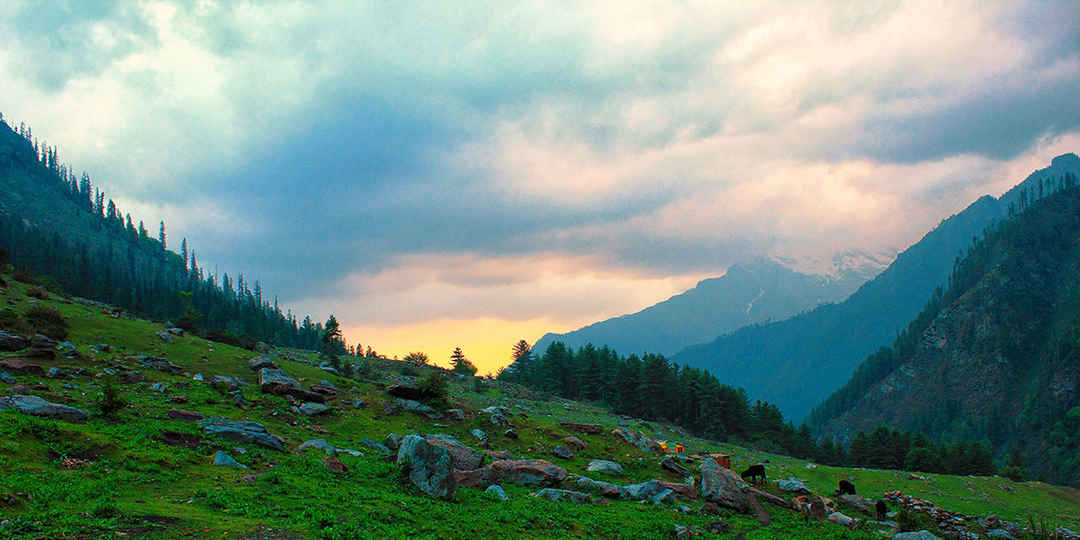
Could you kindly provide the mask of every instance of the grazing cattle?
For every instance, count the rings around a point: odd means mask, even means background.
[[[884,520],[887,518],[888,508],[885,502],[879,499],[876,503],[875,506],[878,521],[879,520]]]
[[[744,480],[748,480],[754,483],[759,478],[762,483],[767,482],[764,465],[760,464],[749,466],[743,473],[742,471],[741,476]]]
[[[836,496],[845,495],[856,495],[856,491],[855,486],[852,482],[845,480],[839,480],[839,487],[835,494]]]

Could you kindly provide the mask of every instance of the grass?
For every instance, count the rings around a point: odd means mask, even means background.
[[[256,353],[186,335],[166,344],[156,334],[163,326],[148,321],[112,317],[106,309],[46,292],[44,298],[27,297],[30,286],[10,280],[0,291],[0,304],[22,317],[32,306],[55,307],[69,324],[68,337],[84,359],[40,362],[45,367],[85,368],[86,374],[67,381],[16,374],[19,384],[40,382],[49,388],[35,393],[46,399],[83,408],[93,415],[84,425],[0,411],[0,534],[18,538],[77,536],[159,538],[185,536],[305,538],[412,537],[429,538],[670,537],[675,524],[702,527],[721,518],[732,527],[726,537],[767,538],[880,538],[869,524],[850,531],[829,523],[810,523],[794,512],[766,506],[771,522],[765,527],[748,515],[709,516],[697,512],[703,501],[686,502],[692,510],[622,501],[589,504],[557,503],[529,496],[531,489],[507,484],[508,503],[490,500],[482,490],[461,488],[450,501],[433,500],[401,480],[399,468],[360,443],[361,437],[381,441],[387,433],[448,433],[471,445],[470,429],[487,431],[493,449],[504,449],[519,457],[547,459],[579,475],[591,459],[612,459],[624,465],[622,476],[588,473],[592,477],[624,484],[655,478],[683,480],[659,468],[658,459],[628,446],[607,432],[621,421],[602,407],[563,400],[497,382],[476,386],[474,379],[449,376],[449,402],[466,410],[466,421],[433,421],[409,413],[386,414],[384,385],[407,376],[418,381],[432,370],[389,361],[373,362],[374,381],[349,380],[318,369],[314,354],[291,350],[274,360],[307,385],[326,379],[340,388],[332,415],[310,418],[294,413],[286,399],[260,393],[253,384],[242,388],[246,409],[237,408],[225,392],[192,380],[193,374],[234,376],[255,383],[247,362]],[[1034,482],[1016,483],[997,477],[935,476],[933,482],[908,480],[905,472],[807,466],[807,462],[698,438],[670,425],[630,421],[631,426],[659,438],[681,441],[690,452],[717,451],[734,454],[737,467],[768,459],[769,478],[800,477],[817,492],[830,494],[839,478],[853,479],[861,494],[873,498],[897,489],[955,511],[1080,529],[1080,495],[1076,490]],[[166,413],[174,406],[212,416],[258,421],[294,448],[309,438],[325,438],[334,446],[360,449],[364,456],[339,455],[350,470],[341,474],[328,471],[321,451],[282,452],[205,437],[197,424],[170,419]],[[104,384],[94,375],[123,367],[139,370],[147,381],[116,386],[126,405],[107,418],[97,408]],[[509,440],[477,410],[497,403],[520,413],[509,419],[520,438]],[[186,373],[174,375],[146,369],[123,357],[133,354],[153,354],[180,365]],[[568,461],[552,457],[550,451],[571,433],[586,441],[587,447]],[[599,423],[607,427],[603,434],[587,435],[565,431],[559,422]],[[250,468],[242,470],[211,466],[212,455],[221,449]],[[95,353],[89,345],[109,343],[110,353]],[[169,386],[165,393],[149,390],[158,381]],[[368,403],[360,409],[349,405],[355,397]],[[186,396],[186,405],[166,401],[175,396]]]

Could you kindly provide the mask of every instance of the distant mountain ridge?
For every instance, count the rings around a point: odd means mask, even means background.
[[[742,328],[708,343],[688,347],[671,358],[674,362],[710,370],[724,383],[745,388],[750,394],[778,405],[786,416],[798,421],[804,418],[812,408],[847,381],[860,363],[878,348],[889,344],[923,308],[935,289],[945,284],[956,260],[991,225],[1008,215],[1010,205],[1014,205],[1046,178],[1080,172],[1080,159],[1074,154],[1065,154],[1054,159],[1050,167],[1034,172],[1024,181],[997,199],[988,195],[977,200],[961,212],[945,220],[916,243],[900,254],[888,268],[841,303],[822,306],[786,320]]]
[[[934,299],[890,349],[882,350],[867,359],[847,384],[812,412],[810,422],[820,436],[828,435],[840,441],[849,441],[855,432],[886,425],[922,433],[939,440],[987,440],[1000,455],[1016,449],[1024,455],[1026,468],[1047,481],[1080,486],[1080,188],[1075,176],[1028,194],[1036,199],[1025,212],[1004,223],[973,248],[952,274],[950,289]]]
[[[656,353],[670,355],[690,345],[703,342],[746,325],[783,319],[824,303],[840,301],[849,295],[860,285],[881,271],[891,260],[888,253],[874,254],[852,251],[836,255],[829,275],[815,275],[799,272],[788,267],[791,261],[763,257],[731,266],[723,276],[701,280],[694,288],[638,312],[598,322],[565,334],[545,334],[533,347],[541,353],[553,342],[558,341],[575,348],[591,343],[598,347],[606,345],[625,354]]]

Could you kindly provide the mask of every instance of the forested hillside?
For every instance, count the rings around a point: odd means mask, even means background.
[[[1032,189],[1024,189],[1010,212],[1018,215],[1006,221],[969,249],[966,257],[954,267],[947,289],[936,291],[926,308],[892,344],[867,358],[849,382],[815,410],[810,421],[823,433],[848,441],[855,431],[886,424],[925,434],[936,440],[974,439],[988,441],[1000,456],[1016,450],[1024,467],[1047,481],[1080,485],[1080,189],[1074,174],[1046,178]]]
[[[185,240],[168,242],[164,221],[151,225],[153,232],[142,222],[122,212],[86,172],[76,176],[71,166],[61,163],[56,148],[37,141],[29,127],[21,125],[13,130],[0,116],[0,255],[27,275],[34,274],[44,287],[108,303],[157,320],[167,319],[215,337],[250,346],[257,340],[310,349],[317,347],[322,325],[305,318],[302,323],[264,294],[258,281],[238,277],[208,275],[198,264],[195,251]],[[165,248],[180,244],[179,254]]]
[[[1022,183],[999,199],[988,196],[980,198],[963,211],[945,220],[918,242],[900,254],[892,265],[841,303],[824,306],[784,321],[743,328],[709,343],[690,347],[672,357],[672,361],[709,370],[728,384],[744,387],[751,394],[777,404],[786,415],[799,422],[809,411],[849,379],[862,360],[879,348],[888,345],[923,308],[935,289],[946,284],[956,261],[989,226],[1008,216],[1010,206],[1017,206],[1024,194],[1038,193],[1038,186],[1049,178],[1057,179],[1068,173],[1080,173],[1080,160],[1072,153],[1054,159],[1051,167],[1034,172]]]
[[[556,340],[576,349],[589,343],[606,345],[627,354],[653,353],[671,355],[691,345],[711,340],[717,336],[747,325],[785,319],[821,304],[841,301],[886,266],[889,261],[862,254],[850,254],[858,257],[860,265],[841,267],[834,276],[815,275],[798,272],[772,260],[763,258],[731,266],[723,276],[702,280],[694,288],[638,312],[598,322],[565,334],[545,334],[533,347],[543,351]]]

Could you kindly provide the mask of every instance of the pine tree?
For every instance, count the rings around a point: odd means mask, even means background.
[[[472,376],[477,372],[477,368],[466,358],[462,351],[461,347],[456,347],[452,353],[450,359],[454,372]]]
[[[166,250],[166,234],[165,227],[163,219],[160,223],[159,234],[158,238],[161,245],[161,250]]]
[[[331,314],[324,327],[320,341],[320,354],[325,360],[329,361],[335,369],[340,369],[340,363],[339,354],[343,346],[342,335],[339,324],[335,316]]]

